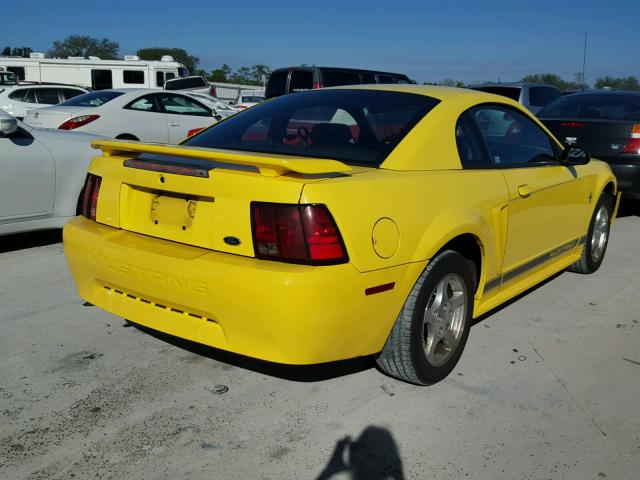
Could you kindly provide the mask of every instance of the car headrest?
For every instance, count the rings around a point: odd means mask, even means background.
[[[313,145],[345,145],[353,142],[353,138],[351,130],[348,125],[339,123],[319,123],[313,127],[310,133],[310,137]]]

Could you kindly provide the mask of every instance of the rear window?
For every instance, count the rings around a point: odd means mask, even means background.
[[[309,70],[293,70],[291,75],[289,89],[290,92],[309,90],[313,88],[313,72]]]
[[[270,98],[286,94],[286,85],[288,70],[284,69],[285,70],[278,70],[274,71],[270,74],[268,82],[266,88],[266,98]]]
[[[54,105],[59,103],[59,97],[58,93],[59,89],[55,88],[36,88],[36,92],[38,103],[43,104]]]
[[[608,93],[601,94],[575,94],[562,97],[550,104],[538,113],[538,116],[542,118],[577,118],[594,119],[640,121],[640,95]]]
[[[165,83],[164,88],[166,90],[176,90],[192,88],[205,88],[209,86],[203,77],[189,77],[187,78],[175,79]]]
[[[325,158],[372,166],[379,166],[402,139],[439,101],[430,97],[408,93],[360,90],[317,90],[282,96],[238,114],[187,140],[184,145],[316,158]]]
[[[518,87],[513,87],[487,86],[485,87],[481,86],[479,87],[473,87],[473,90],[476,90],[499,95],[507,97],[515,101],[519,101],[521,89]]]
[[[64,106],[91,107],[98,107],[124,94],[124,92],[112,91],[97,91],[86,93],[60,103],[59,105]]]

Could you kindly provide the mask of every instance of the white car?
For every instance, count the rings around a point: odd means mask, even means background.
[[[239,94],[234,103],[233,103],[236,108],[242,109],[246,109],[264,101],[265,100],[264,91],[243,91],[239,93]]]
[[[76,215],[88,165],[95,154],[90,145],[90,141],[98,136],[80,133],[38,129],[26,125],[0,109],[0,163],[2,170],[0,177],[0,235],[51,228],[61,228],[68,219]]]
[[[216,111],[186,94],[148,89],[114,89],[91,92],[77,97],[56,106],[30,111],[24,121],[31,125],[44,128],[54,128],[94,133],[113,138],[162,143],[176,144],[196,132],[217,122],[220,117]]]
[[[57,104],[77,96],[89,92],[86,88],[74,86],[60,85],[34,84],[33,85],[23,84],[24,85],[4,86],[0,86],[0,109],[20,119],[24,118],[29,110]]]

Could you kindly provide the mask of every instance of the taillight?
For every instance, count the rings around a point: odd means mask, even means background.
[[[319,89],[323,87],[322,83],[320,82],[314,82],[313,85],[313,89]]]
[[[68,120],[61,124],[57,129],[68,130],[72,130],[88,124],[101,117],[98,115],[83,115],[81,116],[75,117]]]
[[[632,129],[631,136],[627,142],[623,150],[623,153],[627,153],[640,154],[640,124],[635,124]]]
[[[198,133],[204,129],[204,127],[199,127],[201,128],[196,128],[188,130],[187,137],[190,137]]]
[[[561,123],[562,128],[563,127],[576,128],[581,128],[585,126],[585,123],[581,122],[573,121],[568,121],[570,122],[565,122]]]
[[[213,85],[211,85],[209,89],[210,96],[215,97],[217,97],[216,87]]]
[[[258,258],[275,260],[293,263],[302,263],[314,265],[322,265],[344,263],[349,260],[339,230],[326,206],[322,205],[297,205],[253,202],[251,206],[252,214],[252,227],[255,253]]]
[[[101,181],[101,177],[88,173],[84,185],[83,191],[81,215],[91,220],[96,220],[97,205]]]

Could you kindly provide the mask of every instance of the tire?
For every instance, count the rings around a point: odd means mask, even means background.
[[[614,206],[612,197],[605,193],[602,193],[594,210],[589,226],[581,258],[569,267],[568,270],[575,273],[588,274],[594,273],[601,265],[605,254],[608,243],[611,221]]]
[[[430,385],[443,379],[453,370],[461,355],[468,337],[473,312],[474,278],[468,261],[460,254],[451,250],[445,250],[439,254],[428,264],[411,291],[395,323],[382,351],[376,356],[376,362],[381,370],[391,376],[416,385]]]

